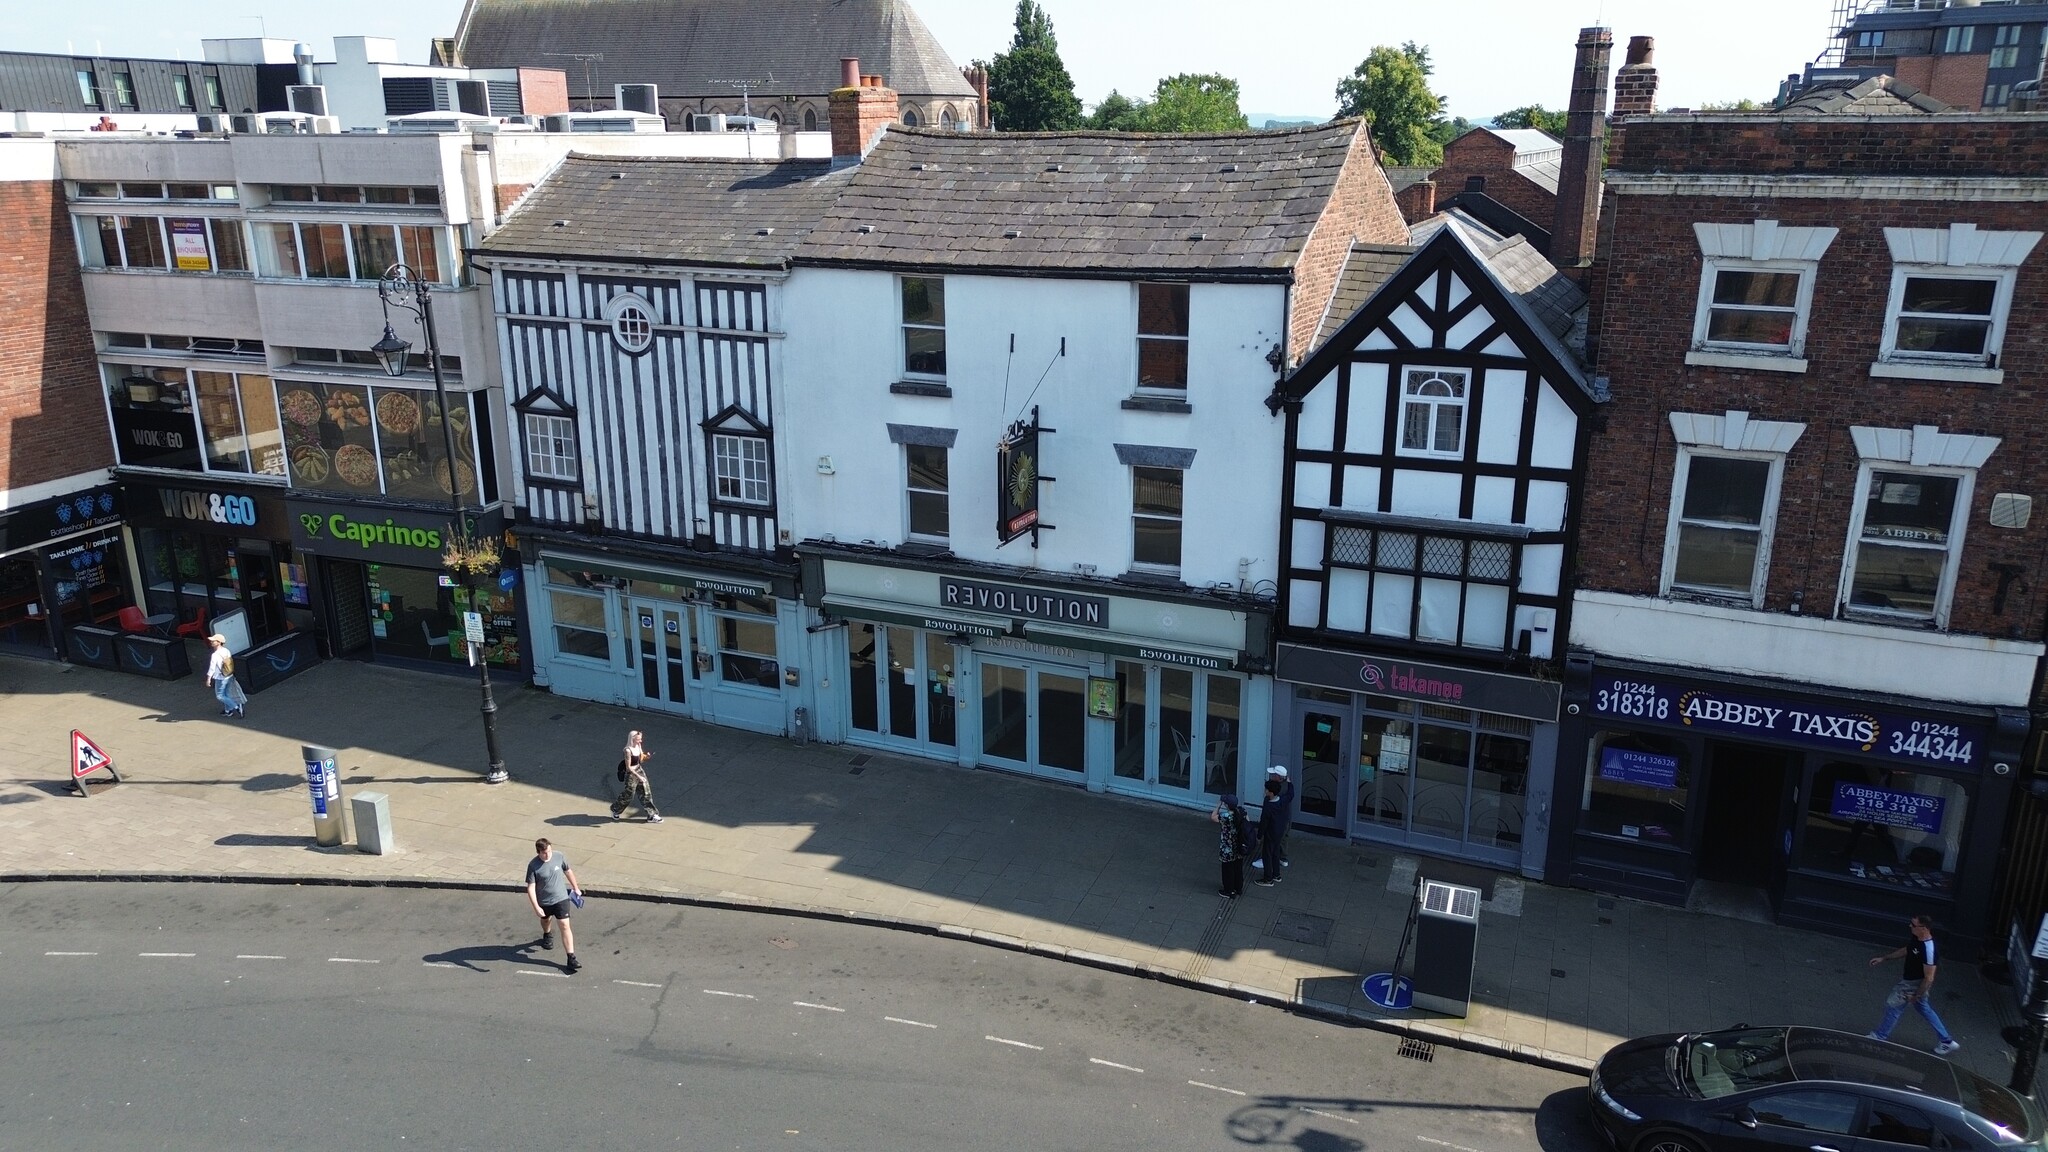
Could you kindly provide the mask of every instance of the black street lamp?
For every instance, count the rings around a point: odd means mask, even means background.
[[[395,305],[415,315],[424,332],[426,351],[441,415],[448,489],[455,520],[451,530],[462,524],[463,514],[457,455],[453,431],[453,415],[445,388],[435,326],[431,309],[428,286],[408,265],[399,262],[390,266],[378,284],[386,318],[384,335],[371,349],[390,377],[404,376],[410,343],[398,337],[390,321],[390,308]],[[504,783],[510,778],[499,751],[495,724],[496,710],[487,659],[479,652],[476,662],[480,674],[481,708],[489,763],[485,783]],[[462,575],[468,584],[468,573]]]

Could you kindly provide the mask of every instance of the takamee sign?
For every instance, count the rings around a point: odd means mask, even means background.
[[[1279,644],[1275,675],[1283,681],[1315,685],[1552,722],[1557,718],[1562,689],[1553,681],[1285,644]]]
[[[1769,739],[1844,753],[1955,767],[1979,767],[1988,734],[1982,726],[1834,703],[1771,697],[1625,675],[1602,674],[1593,680],[1592,712],[1600,716]]]

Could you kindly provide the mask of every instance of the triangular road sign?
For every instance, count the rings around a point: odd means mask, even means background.
[[[112,772],[112,760],[107,754],[79,730],[72,730],[73,774],[75,780],[81,778],[98,769],[105,768]]]

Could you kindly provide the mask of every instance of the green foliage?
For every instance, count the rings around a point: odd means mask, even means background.
[[[1336,89],[1339,118],[1357,116],[1365,118],[1375,142],[1389,163],[1402,166],[1425,166],[1440,163],[1443,149],[1434,132],[1444,123],[1444,99],[1431,91],[1428,80],[1432,70],[1427,48],[1408,41],[1399,48],[1376,46],[1351,75],[1340,80]]]
[[[1539,129],[1561,139],[1565,136],[1569,111],[1548,109],[1540,104],[1531,104],[1498,114],[1493,119],[1493,127],[1508,129]]]
[[[1183,74],[1160,79],[1150,100],[1133,99],[1113,90],[1097,107],[1086,123],[1092,128],[1109,131],[1164,133],[1232,132],[1249,130],[1249,123],[1239,105],[1239,86],[1235,80],[1215,74]]]
[[[1763,106],[1756,101],[1748,98],[1743,98],[1735,101],[1705,102],[1699,106],[1699,111],[1740,111],[1745,112],[1761,110]]]
[[[1074,83],[1060,56],[1049,15],[1033,0],[1019,0],[1011,49],[987,63],[975,62],[988,71],[990,113],[999,131],[1066,131],[1082,125],[1081,103],[1074,90]]]
[[[1456,117],[1447,119],[1439,119],[1429,130],[1430,137],[1440,149],[1472,129],[1475,125],[1469,120],[1463,117]]]

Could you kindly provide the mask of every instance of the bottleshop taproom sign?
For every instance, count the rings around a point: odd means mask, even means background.
[[[1637,678],[1606,675],[1594,678],[1592,710],[1597,715],[1757,737],[1856,755],[1868,755],[1928,764],[1977,767],[1987,733],[1978,725],[1950,723],[1872,709],[1744,694]]]
[[[942,607],[1100,628],[1108,627],[1108,597],[1050,591],[1027,587],[1002,585],[945,577],[941,578],[940,602]]]
[[[103,485],[69,495],[30,503],[0,513],[0,555],[120,523],[122,519],[120,495],[114,485]]]
[[[438,569],[451,528],[451,513],[292,501],[287,504],[294,546],[314,554],[407,566]],[[473,533],[490,534],[492,528],[475,526],[480,518],[469,512]]]

